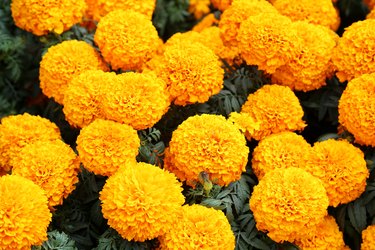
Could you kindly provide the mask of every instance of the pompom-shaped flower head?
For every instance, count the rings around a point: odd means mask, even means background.
[[[62,204],[64,198],[67,198],[70,193],[75,189],[75,185],[78,181],[79,159],[72,149],[61,140],[55,140],[53,141],[38,141],[24,147],[17,156],[12,159],[13,165],[12,175],[16,175],[24,177],[32,181],[46,191],[49,202],[50,209],[54,206]]]
[[[211,0],[212,5],[216,8],[222,11],[227,10],[225,9],[229,8],[233,1],[234,0]]]
[[[285,86],[271,85],[265,85],[254,93],[249,95],[247,100],[243,106],[242,105],[241,113],[232,113],[230,119],[233,122],[244,132],[248,140],[254,139],[256,140],[260,140],[271,134],[287,131],[297,131],[302,130],[306,125],[302,119],[304,113],[298,99],[290,88]],[[259,123],[259,128],[253,125]]]
[[[272,76],[272,81],[278,84],[288,86],[292,89],[303,91],[308,91],[320,88],[320,87],[325,85],[325,79],[334,75],[331,59],[333,50],[339,37],[331,30],[323,26],[311,24],[305,21],[293,22],[291,28],[296,30],[297,33],[302,39],[296,42],[303,42],[297,56],[293,58],[285,65],[278,68]]]
[[[127,125],[105,120],[97,119],[89,125],[81,130],[77,140],[77,149],[79,153],[80,159],[84,167],[98,175],[109,176],[113,175],[117,171],[119,167],[125,165],[129,162],[136,163],[136,158],[140,144],[140,140],[136,131],[131,127]]]
[[[270,135],[261,140],[253,152],[252,163],[252,168],[259,180],[262,179],[265,174],[275,169],[293,167],[299,167],[303,162],[304,157],[311,150],[311,146],[307,143],[303,137],[292,132],[288,131]]]
[[[316,226],[316,230],[311,230],[309,235],[303,238],[299,239],[294,242],[301,250],[324,250],[328,249],[333,250],[342,250],[349,249],[345,245],[342,232],[340,232],[339,228],[336,222],[334,217],[330,216],[326,216],[323,221]]]
[[[340,99],[338,108],[339,112],[339,121],[349,132],[353,134],[357,143],[370,146],[375,147],[375,119],[374,115],[375,109],[375,102],[374,98],[375,90],[375,73],[371,74],[366,74],[349,82]]]
[[[33,33],[38,36],[46,35],[47,33],[52,32],[59,34],[71,28],[75,24],[81,21],[87,7],[85,0],[12,0],[11,9],[14,22],[20,28]]]
[[[336,47],[333,51],[332,60],[338,71],[336,74],[340,81],[349,81],[362,75],[375,72],[375,62],[373,59],[375,56],[375,43],[371,42],[375,39],[375,19],[368,19],[363,21],[359,21],[346,28]]]
[[[219,59],[211,49],[198,42],[181,41],[166,47],[164,54],[163,62],[161,64],[156,70],[158,74],[167,84],[167,89],[170,95],[171,100],[173,100],[176,105],[181,105],[183,106],[197,102],[202,103],[208,101],[209,97],[219,92],[223,86],[224,71],[221,67],[221,63]]]
[[[309,172],[321,180],[327,192],[330,206],[338,207],[338,205],[350,202],[356,199],[364,192],[366,185],[366,179],[368,178],[369,174],[363,152],[345,140],[337,141],[332,139],[325,141],[315,143],[310,154],[305,161],[305,170]]]
[[[184,198],[181,185],[173,174],[152,165],[144,163],[137,163],[124,166],[118,170],[115,174],[108,178],[100,194],[100,199],[102,202],[102,210],[104,218],[108,219],[108,225],[116,230],[124,238],[128,240],[143,241],[155,238],[161,236],[175,224],[180,209],[184,202]]]
[[[292,242],[296,239],[304,237],[310,229],[321,223],[324,218],[327,214],[328,202],[328,198],[323,185],[320,180],[309,173],[299,168],[292,167],[284,169],[276,169],[266,174],[255,187],[250,200],[250,207],[253,212],[257,228],[261,231],[267,232],[268,236],[273,240],[277,242],[281,242],[288,241]]]
[[[85,42],[74,40],[65,41],[49,48],[47,52],[43,57],[40,64],[40,86],[43,92],[46,96],[54,98],[56,102],[63,104],[63,100],[66,89],[72,78],[87,70],[107,70],[107,66],[102,60],[98,52],[91,46]]]
[[[21,250],[31,249],[31,245],[41,245],[47,238],[47,228],[51,220],[52,215],[48,207],[48,201],[44,191],[40,187],[29,180],[19,176],[8,175],[0,177],[0,229],[0,249],[23,249]]]
[[[179,250],[198,250],[203,249],[230,250],[235,248],[235,239],[229,223],[223,212],[213,208],[209,208],[195,204],[191,206],[187,205],[183,206],[179,219],[169,231],[159,238],[160,246],[160,250],[175,250],[177,245]]]
[[[211,0],[190,0],[189,2],[189,6],[188,11],[195,16],[196,19],[200,19],[201,18],[206,14],[210,12],[210,7],[209,9],[210,1]]]
[[[11,163],[11,159],[20,153],[21,149],[27,145],[37,141],[46,141],[59,139],[61,138],[59,129],[55,124],[44,118],[37,116],[33,116],[26,113],[24,114],[5,117],[1,120],[0,129],[0,168],[6,171],[10,171],[12,167]]]
[[[316,1],[304,0],[276,0],[273,4],[276,9],[283,15],[287,16],[293,21],[305,21],[309,22],[313,24],[320,25],[324,26],[333,30],[337,30],[340,24],[340,18],[338,12],[335,8],[331,0],[320,0]]]
[[[363,231],[362,232],[362,239],[361,250],[374,250],[375,248],[375,225],[370,225]]]
[[[146,61],[150,60],[153,54],[156,50],[159,39],[158,34],[150,19],[144,15],[130,10],[116,10],[111,12],[102,18],[99,23],[94,37],[94,41],[98,46],[105,60],[112,65],[112,69],[116,70],[120,69],[125,70],[141,70],[143,65]]]
[[[169,148],[166,152],[165,168],[175,174],[180,180],[185,181],[190,185],[194,186],[198,181],[199,174],[204,171],[209,175],[211,180],[222,186],[228,185],[230,183],[239,179],[246,166],[249,150],[246,144],[245,138],[236,127],[221,116],[204,114],[190,117],[186,120],[173,132],[171,142],[170,140]]]

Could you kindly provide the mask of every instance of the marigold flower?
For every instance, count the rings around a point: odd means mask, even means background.
[[[98,175],[109,176],[113,175],[117,171],[119,167],[125,165],[128,161],[136,163],[136,158],[140,144],[140,140],[137,134],[137,131],[127,125],[105,120],[97,119],[89,125],[81,130],[77,140],[77,149],[79,153],[80,159],[84,167]]]
[[[252,164],[252,168],[259,180],[262,179],[265,174],[275,169],[284,168],[295,167],[299,167],[303,162],[304,156],[310,152],[311,147],[302,136],[296,134],[288,131],[270,135],[261,140],[258,145],[253,151]]]
[[[338,108],[339,114],[339,121],[348,131],[354,135],[356,142],[362,145],[367,145],[375,147],[375,121],[374,112],[375,102],[374,98],[375,90],[375,73],[371,74],[366,74],[354,79],[349,82],[340,99]]]
[[[221,67],[221,63],[218,58],[212,50],[198,42],[179,42],[166,47],[163,61],[157,70],[157,74],[167,83],[167,90],[175,104],[184,106],[190,104],[198,102],[201,103],[208,101],[209,97],[219,92],[223,88],[224,71]]]
[[[311,233],[307,237],[296,240],[294,243],[296,245],[302,250],[324,250],[328,249],[333,250],[340,250],[349,249],[345,245],[343,238],[343,233],[339,229],[334,217],[330,216],[326,216],[323,221],[316,226],[316,230],[310,231],[308,232]]]
[[[13,166],[12,174],[24,177],[32,181],[46,191],[47,196],[50,208],[63,203],[63,199],[68,197],[69,194],[75,189],[75,185],[78,181],[78,172],[80,164],[78,157],[70,147],[60,140],[56,140],[52,141],[37,141],[24,147],[17,156],[12,159]]]
[[[240,114],[236,113],[232,113],[229,120],[233,122],[244,132],[247,139],[261,140],[268,135],[286,131],[298,131],[303,130],[306,125],[302,118],[304,113],[298,99],[289,87],[276,85],[265,85],[254,93],[249,95],[247,100],[242,107]],[[258,126],[254,126],[254,124],[261,124]]]
[[[112,65],[112,69],[116,70],[120,69],[125,70],[141,70],[144,63],[150,59],[157,48],[154,44],[158,44],[159,39],[158,34],[150,19],[144,15],[130,10],[125,11],[121,10],[116,10],[111,12],[101,19],[98,25],[94,38],[95,43],[97,44],[105,60]]]
[[[211,180],[222,186],[228,185],[230,183],[239,179],[246,166],[249,151],[244,137],[236,127],[226,120],[223,116],[203,114],[190,117],[181,124],[178,127],[173,133],[166,155],[165,168],[175,174],[182,181],[187,181],[188,184],[194,186],[198,181],[198,177],[201,172],[205,172],[209,175]]]
[[[363,231],[362,232],[362,239],[361,250],[374,250],[375,242],[375,225],[370,225]]]
[[[211,0],[211,2],[215,9],[216,8],[220,10],[223,11],[229,8],[233,1],[234,0]]]
[[[375,19],[375,9],[372,9],[368,15],[367,14],[366,19]],[[375,1],[374,2],[375,4]]]
[[[302,41],[302,46],[296,57],[291,59],[287,64],[278,68],[272,76],[272,80],[273,82],[281,85],[288,86],[293,90],[306,91],[314,90],[326,85],[325,80],[333,76],[334,72],[333,66],[331,60],[332,52],[339,37],[331,30],[319,25],[314,25],[304,21],[298,21],[293,23],[292,24],[292,28],[296,30],[298,36],[303,38],[297,42]]]
[[[46,119],[39,116],[34,116],[26,113],[24,114],[5,117],[1,120],[0,129],[0,168],[4,171],[10,171],[12,167],[10,160],[20,153],[21,149],[27,145],[37,141],[46,141],[59,139],[61,138],[59,129],[55,124]]]
[[[375,62],[372,60],[375,56],[375,43],[373,42],[375,37],[375,19],[368,19],[363,21],[359,21],[346,28],[336,47],[333,51],[332,60],[338,71],[336,74],[340,81],[349,81],[364,74],[375,72]]]
[[[104,218],[108,219],[108,225],[116,230],[124,238],[128,240],[143,241],[155,238],[160,236],[173,227],[180,209],[184,202],[184,198],[181,185],[173,174],[152,165],[144,163],[124,165],[113,175],[108,178],[100,194],[100,199],[102,202],[102,210]]]
[[[186,205],[182,207],[180,217],[169,231],[159,238],[160,246],[160,250],[176,249],[176,245],[181,250],[195,250],[205,249],[228,250],[235,248],[235,239],[229,223],[226,217],[222,211],[216,210],[213,208],[209,208],[199,205],[194,204],[193,206]]]
[[[364,0],[365,4],[370,8],[368,9],[373,9],[375,5],[375,0]]]
[[[21,250],[31,249],[31,245],[41,245],[47,238],[47,228],[51,220],[52,215],[47,205],[48,201],[44,191],[38,186],[28,179],[19,176],[9,175],[0,177],[0,229],[0,249],[23,249]]]
[[[369,174],[363,152],[345,140],[337,141],[333,139],[315,143],[310,154],[308,155],[304,165],[300,166],[321,180],[327,192],[329,198],[330,206],[338,207],[336,206],[350,202],[358,198],[364,191],[366,187],[366,179],[368,178]]]
[[[268,173],[260,180],[258,185],[254,187],[254,190],[250,199],[250,207],[253,212],[256,223],[256,227],[260,230],[266,232],[271,239],[277,242],[281,242],[288,241],[292,242],[297,239],[305,237],[309,230],[319,224],[327,214],[328,202],[328,198],[322,182],[317,178],[302,169],[291,167],[284,169],[276,169]]]
[[[196,19],[200,19],[201,18],[206,14],[210,12],[210,7],[209,9],[210,1],[211,0],[190,0],[189,2],[189,6],[188,11],[195,16]]]
[[[98,52],[91,46],[85,42],[74,40],[65,41],[49,48],[47,52],[43,57],[40,64],[40,73],[39,77],[40,81],[40,86],[43,92],[46,96],[54,98],[56,102],[63,104],[64,95],[67,87],[70,82],[74,77],[87,70],[93,70],[100,69],[106,71],[108,68],[102,60]]]
[[[218,24],[219,22],[219,21],[212,12],[211,14],[206,15],[201,21],[192,28],[192,31],[199,32],[200,32],[207,28]]]
[[[45,35],[50,32],[54,32],[59,34],[71,28],[75,24],[80,22],[87,7],[85,0],[79,0],[75,1],[71,0],[51,0],[47,1],[37,0],[12,0],[11,5],[12,16],[16,26],[27,31],[31,32],[35,35],[40,36]]]

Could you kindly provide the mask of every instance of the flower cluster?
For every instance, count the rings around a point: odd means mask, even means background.
[[[234,0],[211,0],[212,5],[216,8],[222,11],[227,10],[225,9],[229,8],[233,1]]]
[[[363,231],[362,232],[362,239],[361,250],[373,250],[375,245],[375,225],[370,225]]]
[[[196,19],[200,19],[201,18],[206,14],[210,12],[210,7],[209,9],[210,1],[211,0],[190,0],[189,2],[189,6],[188,11],[194,15]]]

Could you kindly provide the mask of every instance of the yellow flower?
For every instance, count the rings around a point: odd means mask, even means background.
[[[338,108],[339,114],[339,121],[348,131],[354,135],[356,142],[362,145],[367,145],[375,147],[375,119],[374,115],[375,109],[375,102],[374,98],[375,90],[375,73],[371,74],[366,74],[354,79],[349,82],[340,99]]]
[[[206,172],[212,181],[222,186],[228,185],[230,183],[239,179],[247,164],[249,150],[246,144],[245,138],[236,127],[226,120],[223,116],[203,114],[190,117],[186,120],[173,132],[171,142],[170,140],[169,148],[166,152],[165,168],[175,174],[182,181],[187,181],[187,184],[194,186],[198,181],[198,177],[201,172]]]
[[[206,15],[201,21],[192,28],[192,31],[200,32],[209,27],[214,26],[212,25],[217,25],[219,21],[212,12],[211,14]]]
[[[50,208],[63,203],[63,199],[68,197],[69,194],[75,189],[75,185],[78,181],[79,159],[70,147],[60,140],[56,140],[52,141],[37,141],[24,147],[17,156],[12,159],[13,166],[12,175],[17,175],[29,179],[46,191],[47,196]]]
[[[291,28],[296,30],[298,36],[303,39],[296,41],[298,42],[302,41],[298,55],[290,60],[289,63],[278,68],[272,76],[272,80],[273,82],[281,85],[288,86],[293,90],[306,91],[317,89],[326,84],[324,80],[333,76],[334,72],[333,66],[331,62],[332,52],[339,37],[331,30],[325,27],[318,25],[314,25],[304,21],[298,21],[293,23]]]
[[[160,250],[175,250],[177,245],[179,250],[197,250],[204,249],[209,250],[213,249],[218,250],[230,250],[235,248],[235,238],[228,221],[226,217],[222,211],[215,210],[214,208],[209,208],[199,205],[194,204],[193,206],[186,205],[182,207],[181,215],[172,228],[159,238],[160,246]]]
[[[108,219],[108,225],[116,230],[124,238],[128,240],[143,241],[155,238],[160,236],[173,227],[180,209],[184,202],[184,198],[181,185],[173,174],[152,165],[144,163],[130,164],[121,167],[118,172],[108,178],[100,194],[100,199],[102,202],[102,210],[104,218]]]
[[[216,8],[222,11],[223,11],[229,8],[233,1],[234,0],[211,0],[212,5]]]
[[[5,117],[1,120],[0,129],[0,168],[5,171],[9,171],[12,169],[11,160],[14,157],[19,154],[23,147],[37,141],[46,141],[60,139],[60,132],[58,128],[55,124],[44,118],[37,116],[33,116],[26,113],[24,114]]]
[[[252,168],[259,180],[262,179],[265,174],[275,169],[284,168],[295,167],[299,167],[303,162],[304,157],[311,150],[311,146],[307,143],[303,137],[292,132],[280,132],[282,133],[273,134],[266,137],[259,142],[258,146],[254,149],[253,153],[252,162]]]
[[[84,167],[98,175],[109,176],[113,175],[117,171],[119,167],[124,165],[128,162],[136,162],[136,158],[140,144],[140,140],[136,131],[131,127],[127,125],[105,120],[97,119],[89,125],[81,130],[77,140],[77,151],[78,149],[80,159]]]
[[[362,239],[361,250],[374,250],[375,248],[375,225],[370,225],[363,231],[362,232]]]
[[[326,216],[322,222],[316,226],[316,229],[312,231],[309,231],[309,236],[297,240],[293,243],[296,245],[302,250],[340,250],[349,249],[345,245],[343,238],[343,233],[339,231],[339,228],[336,222],[334,217],[330,216]]]
[[[98,46],[105,60],[112,65],[112,69],[116,70],[120,69],[125,70],[141,70],[144,63],[150,59],[157,48],[154,44],[158,44],[159,39],[158,34],[150,19],[145,15],[129,10],[116,10],[111,12],[102,18],[99,23],[94,37],[94,41]]]
[[[293,21],[306,21],[310,23],[324,26],[329,28],[333,30],[337,30],[340,24],[340,19],[339,15],[338,10],[336,10],[331,0],[320,0],[316,1],[306,0],[276,0],[273,4],[276,9],[283,15],[287,16]]]
[[[338,71],[336,74],[340,81],[349,81],[364,74],[375,72],[375,61],[373,60],[375,56],[375,44],[374,40],[375,34],[375,19],[368,19],[363,21],[359,21],[346,28],[336,47],[333,52],[332,59],[334,64]]]
[[[8,175],[0,177],[0,229],[0,249],[20,249],[24,250],[31,249],[31,245],[41,245],[47,238],[47,228],[51,220],[52,215],[47,205],[48,203],[44,190],[29,180],[19,176]]]
[[[200,19],[201,18],[206,14],[210,12],[210,7],[209,9],[210,1],[211,0],[190,0],[189,2],[189,6],[188,11],[195,16],[196,19]]]
[[[33,33],[35,35],[40,36],[48,34],[50,31],[59,34],[71,28],[75,24],[79,23],[81,20],[87,7],[85,0],[16,0],[12,0],[11,5],[11,9],[14,22],[20,28]]]
[[[74,40],[65,41],[57,45],[50,47],[47,52],[43,57],[40,64],[40,73],[39,77],[40,81],[40,86],[44,94],[49,97],[53,97],[57,103],[63,104],[64,95],[68,85],[74,76],[77,76],[81,73],[87,70],[91,70],[100,69],[106,71],[107,67],[102,60],[98,52],[91,46],[85,42]]]
[[[297,239],[305,237],[308,233],[310,229],[321,223],[324,218],[327,214],[328,202],[328,198],[323,185],[320,180],[309,173],[299,168],[292,167],[284,169],[276,169],[266,174],[255,187],[250,200],[250,207],[253,212],[257,228],[262,231],[266,232],[271,239],[277,242],[281,242],[288,241],[292,242]]]
[[[310,154],[306,155],[307,157],[305,164],[300,166],[321,180],[327,192],[329,199],[329,205],[336,207],[341,204],[344,204],[352,201],[358,198],[364,191],[366,187],[366,179],[368,178],[369,174],[364,157],[364,155],[360,149],[355,147],[345,140],[339,141],[331,139],[329,140],[315,143]]]
[[[287,131],[298,131],[303,130],[306,125],[302,119],[304,113],[298,99],[289,87],[276,85],[265,85],[254,93],[249,95],[247,100],[242,107],[240,114],[234,113],[231,114],[230,120],[239,126],[241,130],[245,133],[246,138],[249,140],[251,139],[260,140],[271,134]],[[260,124],[258,127],[253,125],[258,123]]]

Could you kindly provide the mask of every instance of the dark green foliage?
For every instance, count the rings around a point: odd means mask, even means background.
[[[42,246],[35,247],[35,246],[31,249],[35,250],[77,250],[76,246],[74,241],[70,239],[68,235],[63,232],[59,232],[55,230],[54,231],[48,232],[48,240],[43,243]]]
[[[364,20],[366,16],[369,11],[363,0],[339,0],[336,5],[338,7],[341,19],[341,24],[337,32],[337,33],[341,35],[344,31],[345,27],[349,26],[353,23],[362,20]]]
[[[163,141],[161,141],[161,132],[158,130],[154,128],[150,128],[150,129],[139,131],[138,134],[141,141],[141,145],[139,149],[139,154],[136,159],[140,162],[145,162],[153,165],[162,166],[163,163],[162,158],[164,154],[165,146]]]

